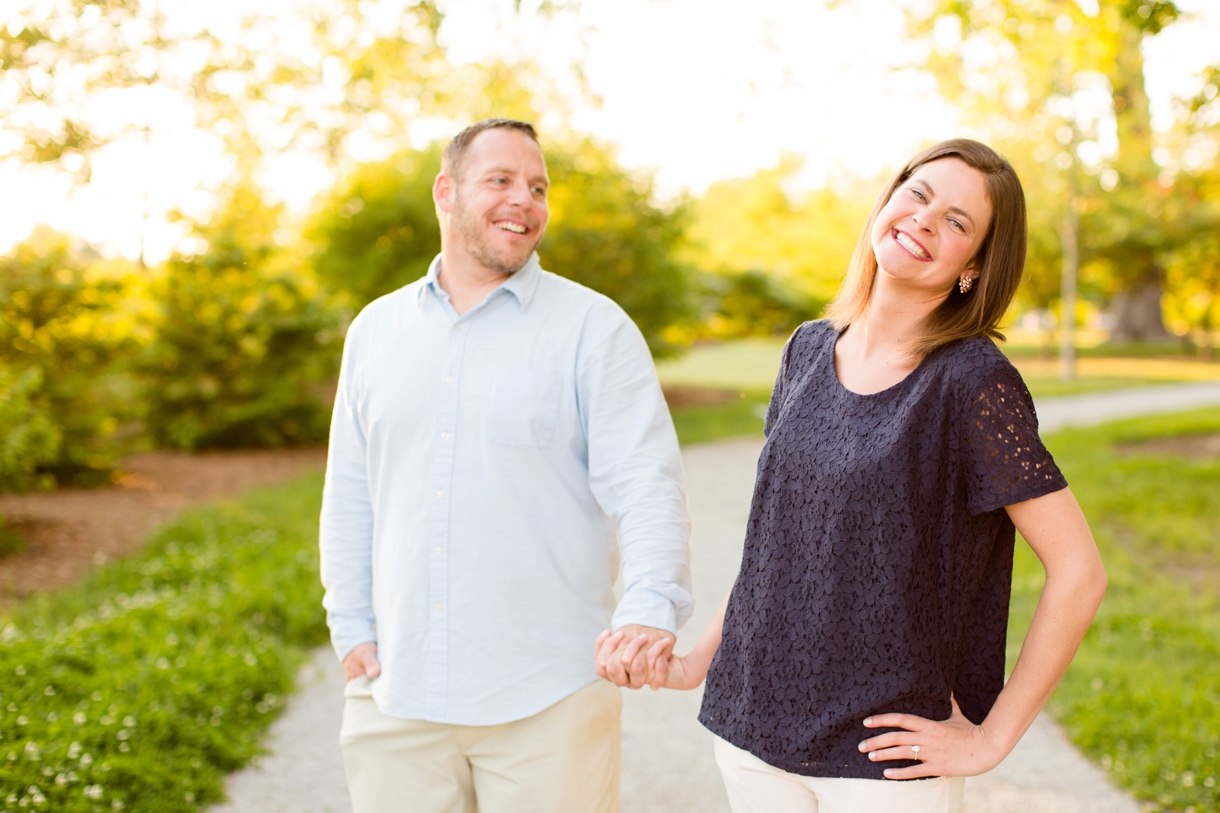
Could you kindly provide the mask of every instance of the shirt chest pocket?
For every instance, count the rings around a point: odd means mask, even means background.
[[[491,443],[516,447],[539,448],[549,443],[554,436],[559,415],[560,397],[560,378],[557,373],[537,370],[502,368],[494,372],[485,420],[486,438]]]

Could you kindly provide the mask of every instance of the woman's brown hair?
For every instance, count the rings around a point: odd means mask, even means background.
[[[856,246],[846,278],[825,314],[840,331],[861,318],[866,312],[879,267],[870,241],[876,217],[895,192],[922,165],[945,158],[957,158],[984,175],[992,213],[989,229],[975,257],[979,275],[970,291],[963,294],[956,289],[927,317],[922,335],[909,344],[910,354],[920,358],[958,339],[983,336],[1004,339],[997,327],[1015,295],[1024,268],[1027,240],[1026,202],[1022,187],[1014,169],[1007,161],[985,144],[965,139],[954,139],[939,143],[919,153],[891,181],[878,198]]]

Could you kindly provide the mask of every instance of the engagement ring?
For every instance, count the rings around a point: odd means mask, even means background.
[[[921,750],[919,745],[911,745],[910,748],[914,755],[914,758],[918,759],[920,750]]]

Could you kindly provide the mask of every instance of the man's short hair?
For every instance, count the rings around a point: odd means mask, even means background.
[[[469,126],[456,135],[448,144],[443,152],[441,170],[455,179],[459,179],[464,159],[470,145],[478,135],[487,130],[498,129],[514,130],[523,133],[538,144],[538,138],[535,129],[530,123],[504,118],[487,118]]]

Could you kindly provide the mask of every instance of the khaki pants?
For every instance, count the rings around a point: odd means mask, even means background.
[[[359,677],[348,683],[340,741],[354,813],[619,813],[621,690],[599,679],[541,712],[523,720],[492,726],[462,726],[396,718],[381,714],[372,698],[367,677]]]
[[[714,743],[715,758],[722,772],[732,813],[960,813],[965,779],[944,777],[909,781],[808,777],[789,773],[770,765],[716,736]]]

